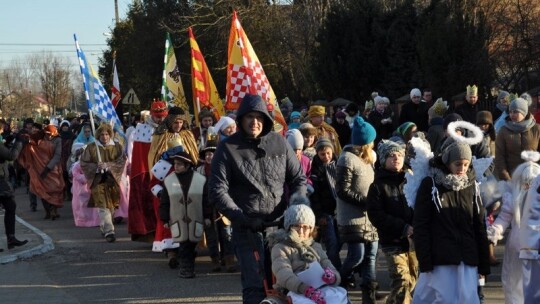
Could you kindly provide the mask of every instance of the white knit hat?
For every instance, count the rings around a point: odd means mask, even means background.
[[[291,129],[287,131],[285,135],[288,143],[289,143],[293,150],[302,150],[304,145],[304,139],[301,132],[297,129]]]
[[[311,208],[306,204],[309,204],[309,200],[306,196],[299,193],[296,193],[291,196],[290,205],[284,213],[284,226],[285,230],[289,230],[291,225],[296,225],[300,224],[307,225],[311,227],[315,227],[315,216]]]

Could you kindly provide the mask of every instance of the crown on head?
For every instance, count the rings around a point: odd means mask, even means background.
[[[372,100],[367,100],[365,103],[365,110],[372,109],[374,106],[374,101]]]
[[[478,87],[475,85],[470,86],[470,85],[466,87],[467,92],[467,96],[478,96]]]
[[[443,99],[442,98],[438,98],[434,104],[433,106],[434,108],[434,112],[443,117],[447,110],[448,110],[449,106],[447,105],[447,101],[443,101]]]

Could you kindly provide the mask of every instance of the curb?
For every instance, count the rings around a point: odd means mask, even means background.
[[[54,245],[52,239],[42,231],[35,227],[18,216],[16,216],[16,220],[23,225],[42,238],[43,242],[41,245],[10,255],[5,256],[0,258],[0,264],[5,264],[13,262],[19,259],[26,259],[31,257],[37,255],[45,253],[54,249]]]

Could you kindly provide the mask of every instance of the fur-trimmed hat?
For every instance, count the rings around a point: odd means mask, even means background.
[[[362,117],[358,117],[354,120],[353,124],[351,138],[351,144],[359,146],[365,145],[370,143],[374,141],[376,137],[376,132],[373,126],[367,122],[366,123]]]
[[[315,227],[315,216],[312,210],[306,203],[310,204],[309,203],[309,199],[303,195],[296,193],[291,196],[290,203],[290,207],[288,207],[284,213],[284,226],[285,230],[289,230],[291,225],[297,225],[301,224],[310,226],[311,228]]]
[[[320,105],[313,105],[309,108],[308,113],[309,118],[320,116],[324,116],[326,112],[325,109],[325,107]]]
[[[223,131],[224,130],[231,125],[236,123],[235,120],[227,116],[222,116],[219,121],[215,124],[215,128],[219,131]]]
[[[113,130],[110,124],[106,123],[101,123],[97,130],[96,131],[96,138],[100,136],[103,132],[107,132],[108,133],[111,138],[112,136],[113,138],[114,134]]]
[[[493,117],[490,111],[479,111],[476,116],[476,125],[488,124],[492,125],[493,123]]]

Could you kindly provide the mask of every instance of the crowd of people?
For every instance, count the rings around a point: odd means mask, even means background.
[[[391,283],[386,303],[482,303],[483,283],[497,261],[493,249],[508,227],[512,227],[504,256],[502,279],[507,303],[538,303],[540,298],[536,285],[540,280],[540,264],[538,224],[540,200],[540,127],[531,111],[532,99],[527,93],[519,96],[501,90],[494,112],[481,111],[478,106],[478,88],[468,85],[465,102],[451,110],[441,98],[434,101],[432,90],[411,89],[409,101],[402,106],[397,116],[392,112],[389,99],[376,93],[362,110],[356,102],[335,109],[316,104],[296,110],[288,98],[283,101],[282,113],[287,117],[288,131],[275,122],[272,109],[260,96],[246,94],[237,110],[221,117],[208,109],[201,110],[194,126],[189,113],[158,100],[153,101],[149,111],[142,111],[124,134],[117,134],[109,124],[93,122],[86,116],[66,120],[54,119],[41,124],[27,118],[20,130],[1,119],[3,142],[0,146],[0,186],[9,249],[26,243],[15,238],[13,188],[27,183],[31,211],[36,211],[38,199],[42,202],[45,219],[56,220],[64,203],[71,200],[75,226],[99,227],[106,242],[116,242],[115,225],[126,220],[132,240],[151,244],[149,250],[166,253],[169,267],[179,269],[179,277],[188,279],[195,276],[197,246],[204,242],[210,254],[213,271],[241,272],[243,303],[261,303],[270,293],[268,285],[275,278],[274,290],[280,295],[287,295],[297,303],[348,303],[347,290],[359,286],[362,291],[362,303],[374,303],[382,298],[376,276],[376,266],[380,251],[386,260]],[[482,192],[483,187],[499,182],[498,190]],[[347,256],[343,260],[339,254],[345,247]]]

